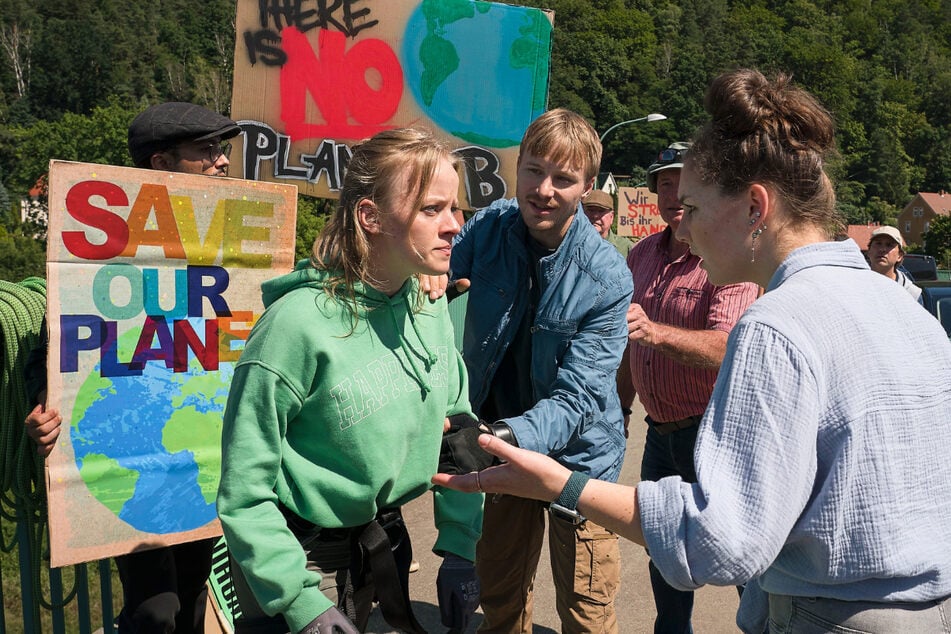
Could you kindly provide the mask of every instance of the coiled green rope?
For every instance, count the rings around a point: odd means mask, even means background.
[[[42,278],[29,278],[18,284],[0,280],[0,375],[0,489],[4,503],[9,503],[12,493],[14,506],[25,505],[31,510],[38,505],[45,508],[45,485],[43,481],[43,461],[25,432],[24,419],[32,408],[26,392],[24,368],[29,353],[41,340],[41,328],[46,307],[46,283]]]
[[[45,600],[40,589],[41,569],[44,559],[49,559],[43,544],[47,535],[47,504],[44,461],[26,432],[24,420],[33,407],[26,392],[25,377],[25,364],[30,351],[42,341],[41,330],[46,309],[46,280],[32,276],[18,283],[0,280],[0,517],[20,523],[29,539],[34,595],[46,609],[61,608]],[[63,605],[71,601],[77,590],[76,586],[63,600]],[[4,551],[10,552],[16,543],[2,544]]]

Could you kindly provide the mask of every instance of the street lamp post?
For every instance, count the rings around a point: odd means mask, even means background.
[[[643,121],[650,122],[661,121],[667,119],[665,115],[657,113],[651,113],[646,116],[616,123],[603,132],[600,136],[600,141],[603,143],[608,134],[617,128],[626,125]],[[595,184],[597,187],[597,179],[595,179]]]
[[[608,128],[600,137],[602,143],[608,134],[617,128],[625,125],[643,121],[650,122],[661,121],[667,119],[666,115],[655,113],[651,113],[646,116],[617,123]]]

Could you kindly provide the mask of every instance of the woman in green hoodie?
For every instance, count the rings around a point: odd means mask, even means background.
[[[460,228],[457,222],[458,160],[429,133],[411,129],[384,131],[354,148],[337,208],[314,245],[311,258],[298,264],[296,271],[263,284],[264,311],[251,333],[237,365],[224,417],[222,475],[217,505],[232,559],[241,613],[236,631],[354,632],[365,627],[374,593],[388,622],[410,631],[419,628],[408,607],[405,572],[412,554],[398,508],[428,490],[437,467],[445,418],[470,412],[464,363],[456,350],[445,299],[432,300],[419,290],[418,274],[441,275],[448,271],[452,240]],[[436,553],[444,557],[437,583],[441,611],[448,626],[462,630],[478,603],[478,584],[472,564],[482,521],[482,496],[435,489]],[[385,571],[393,569],[392,542],[400,583]],[[382,526],[389,535],[384,548],[377,548]],[[376,582],[360,589],[367,572]]]

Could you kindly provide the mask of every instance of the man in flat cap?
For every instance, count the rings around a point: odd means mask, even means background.
[[[168,102],[151,106],[137,116],[130,125],[128,136],[129,152],[136,167],[166,171],[221,176],[227,175],[230,145],[223,142],[240,134],[241,128],[229,118],[194,104],[178,102]]]
[[[921,289],[900,269],[905,253],[904,249],[905,245],[903,238],[897,228],[889,226],[882,226],[877,228],[872,232],[867,250],[867,258],[871,269],[897,282],[917,301],[921,304]]]
[[[118,632],[122,634],[203,634],[207,596],[206,583],[210,573],[214,538],[135,552],[115,558],[123,590],[123,607],[117,620]],[[168,102],[150,106],[133,120],[128,130],[128,147],[135,167],[173,172],[227,176],[229,146],[225,141],[241,133],[240,127],[230,119],[200,106],[188,103]],[[62,420],[57,411],[45,409],[46,391],[46,351],[44,347],[32,351],[26,367],[28,394],[37,405],[26,419],[27,433],[37,442],[39,454],[48,456],[59,434]]]
[[[612,229],[615,213],[615,205],[613,197],[609,193],[600,190],[592,189],[588,195],[581,201],[586,216],[602,237],[615,246],[622,256],[627,256],[634,243],[627,238],[618,236]]]

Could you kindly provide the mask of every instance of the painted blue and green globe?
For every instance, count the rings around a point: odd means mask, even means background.
[[[140,531],[164,534],[199,528],[216,518],[215,498],[220,476],[220,439],[223,413],[234,365],[222,362],[217,373],[203,370],[197,360],[192,359],[186,372],[174,373],[161,362],[149,361],[140,376],[100,377],[98,365],[78,390],[72,417],[71,441],[79,473],[92,495],[120,519]]]
[[[543,12],[536,9],[462,0],[423,0],[409,19],[401,53],[403,67],[414,97],[424,112],[443,129],[458,137],[483,146],[501,148],[517,146],[528,124],[545,110],[547,95],[552,25]]]

